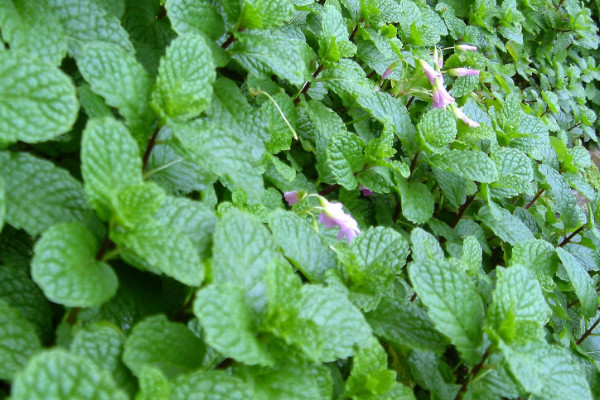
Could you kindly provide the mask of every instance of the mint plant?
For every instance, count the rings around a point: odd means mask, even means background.
[[[600,399],[598,276],[600,269],[600,173],[590,154],[597,147],[600,108],[599,1],[584,0],[0,0],[0,397],[14,400],[131,399],[139,400],[236,399],[276,400],[415,399]]]

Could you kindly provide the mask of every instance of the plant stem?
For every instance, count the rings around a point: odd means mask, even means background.
[[[473,378],[471,380],[465,379],[455,399],[458,400],[462,399],[469,383],[471,381],[477,377],[483,366],[485,362],[491,354],[490,348],[488,348],[484,354],[481,360],[472,370],[469,375]]]
[[[580,121],[579,123],[578,123],[571,127],[566,130],[569,131],[570,131],[576,128],[582,124]]]
[[[457,216],[453,223],[449,226],[454,229],[462,217],[464,213],[475,197],[475,193],[474,195],[468,196],[465,202],[460,208],[458,211]]]
[[[142,171],[145,169],[149,160],[152,150],[156,143],[156,139],[161,128],[160,124],[159,126],[158,124],[153,134],[148,143],[145,151],[143,156],[143,160]]]
[[[300,92],[295,96],[294,100],[294,104],[297,105],[300,101],[300,96],[301,94],[305,94],[309,89],[311,85],[311,81],[307,81],[304,85]],[[323,64],[319,64],[316,70],[313,74],[313,78],[315,78],[316,79],[319,74],[323,69],[324,68]]]
[[[412,97],[411,95],[411,97],[407,103],[406,108],[408,109],[414,100],[415,98],[414,94]]]
[[[417,297],[417,293],[415,292],[411,297],[409,300],[410,302],[414,302],[415,301]]]
[[[410,173],[410,177],[408,178],[412,177],[414,171],[416,167],[418,158],[420,153],[419,151],[416,151],[411,161],[410,167],[409,169]]]
[[[545,189],[540,189],[533,199],[526,205],[525,209],[528,210],[540,197],[543,193],[544,193]]]
[[[108,235],[108,233],[101,245],[96,255],[96,260],[101,261],[103,258],[105,254],[110,248],[113,244]]]
[[[567,237],[560,243],[558,247],[563,247],[570,242],[570,240],[578,234],[585,228],[587,224],[584,224],[581,226],[575,231]]]
[[[225,49],[231,45],[235,40],[233,33],[230,33],[226,40],[221,46],[221,48]]]
[[[340,188],[342,186],[338,184],[334,184],[318,192],[319,195],[324,196],[325,196]]]
[[[584,333],[576,342],[577,345],[579,345],[584,341],[587,339],[587,338],[600,323],[600,318],[598,318]]]

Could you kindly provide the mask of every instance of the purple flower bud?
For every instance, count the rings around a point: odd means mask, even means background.
[[[455,106],[452,106],[453,111],[456,117],[460,119],[466,124],[470,127],[476,128],[475,127],[480,127],[480,124],[466,116],[462,109]]]
[[[455,68],[449,70],[448,73],[453,76],[460,77],[471,75],[477,75],[477,77],[480,73],[480,71],[478,70],[466,68]]]
[[[443,67],[443,54],[440,50],[439,52],[437,47],[435,47],[434,53],[433,57],[434,61],[439,69],[442,69]]]
[[[290,191],[284,193],[284,197],[289,206],[293,206],[295,204],[300,200],[299,192],[297,191]]]
[[[443,79],[442,74],[431,67],[426,61],[420,59],[418,60],[420,64],[420,65],[424,72],[427,76],[432,86],[433,85],[436,78],[438,78]]]
[[[381,76],[381,79],[384,80],[388,78],[393,72],[395,69],[395,63],[386,68],[386,69]]]
[[[456,49],[463,52],[468,51],[477,51],[477,46],[469,45],[456,45],[455,48]]]
[[[447,105],[455,102],[455,100],[448,92],[443,85],[443,79],[436,78],[434,83],[433,92],[433,108],[445,108]]]
[[[363,195],[367,197],[372,195],[372,191],[368,188],[362,185],[360,185],[359,188]]]
[[[351,215],[344,213],[343,208],[343,204],[338,202],[329,202],[323,199],[324,205],[323,203],[324,208],[319,217],[319,221],[323,223],[328,228],[338,226],[340,230],[338,237],[339,241],[345,236],[348,243],[360,233],[357,223]]]

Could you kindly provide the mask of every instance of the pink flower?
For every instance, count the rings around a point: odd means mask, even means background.
[[[443,78],[436,78],[433,87],[433,108],[445,108],[447,105],[455,102],[455,100],[448,92],[443,85]]]
[[[372,195],[372,191],[368,188],[362,185],[360,185],[359,188],[363,195],[368,197]]]
[[[443,79],[442,74],[434,69],[425,61],[421,59],[417,60],[419,61],[420,65],[424,72],[427,76],[432,86],[433,85],[436,78],[442,79],[443,82]]]
[[[452,108],[454,113],[456,117],[460,119],[470,127],[479,127],[480,125],[479,123],[473,120],[466,116],[462,109],[457,107],[453,105]]]
[[[456,49],[460,51],[477,51],[477,46],[469,45],[456,45],[455,48]]]
[[[300,196],[298,191],[290,191],[284,193],[284,197],[289,206],[293,206],[295,204],[300,200]]]
[[[319,216],[319,221],[324,224],[327,228],[331,228],[335,226],[339,227],[340,231],[337,238],[340,240],[345,236],[348,243],[360,233],[356,220],[350,215],[343,212],[343,204],[338,202],[329,202],[323,198],[322,205],[324,206],[323,211]]]
[[[471,75],[477,75],[477,77],[480,73],[480,71],[478,70],[466,68],[453,68],[455,69],[450,69],[448,72],[449,74],[457,77],[461,77]]]
[[[439,69],[442,69],[443,67],[443,54],[440,50],[439,52],[437,47],[435,47],[434,53],[433,57],[434,61]]]

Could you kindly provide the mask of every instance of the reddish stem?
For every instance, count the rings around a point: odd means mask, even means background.
[[[540,189],[533,199],[526,205],[525,209],[528,210],[540,197],[543,193],[544,193],[545,189]]]
[[[143,162],[142,171],[145,170],[147,164],[149,160],[153,147],[155,146],[157,137],[161,127],[162,126],[158,125],[157,126],[152,136],[149,141],[144,154],[143,157]]]
[[[570,240],[578,234],[584,229],[587,224],[585,224],[581,226],[575,231],[563,240],[559,245],[559,247],[563,247],[570,242]]]

